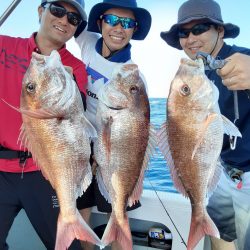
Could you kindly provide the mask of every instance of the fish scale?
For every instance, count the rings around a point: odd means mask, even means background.
[[[50,56],[44,56],[33,52],[31,62],[23,79],[20,106],[20,110],[23,122],[21,130],[20,139],[32,154],[34,159],[41,170],[44,176],[50,183],[55,190],[58,198],[60,208],[60,212],[58,218],[55,250],[62,250],[67,249],[75,238],[90,242],[102,246],[100,239],[85,222],[76,208],[76,198],[83,193],[91,183],[92,175],[89,159],[91,151],[90,146],[90,138],[96,136],[96,131],[84,116],[84,110],[80,93],[78,88],[68,68],[63,66],[59,53],[53,50]]]
[[[162,125],[158,133],[159,142],[159,147],[167,161],[167,164],[170,168],[171,175],[174,184],[177,190],[190,199],[192,210],[190,230],[188,239],[187,248],[189,250],[193,249],[205,234],[216,237],[220,236],[217,228],[207,213],[205,204],[208,194],[214,190],[219,179],[221,169],[219,162],[219,158],[223,142],[223,133],[236,136],[241,136],[236,126],[220,113],[218,102],[219,93],[217,87],[205,76],[203,61],[200,59],[193,61],[189,59],[182,59],[178,70],[171,84],[167,104],[167,119],[166,123]]]
[[[140,199],[143,187],[144,172],[147,166],[150,154],[155,146],[152,142],[157,140],[150,139],[154,135],[153,130],[150,125],[150,108],[148,98],[144,84],[139,74],[138,66],[132,64],[126,64],[119,67],[115,70],[111,79],[104,87],[98,95],[99,102],[96,115],[98,139],[94,144],[94,152],[96,160],[99,166],[97,169],[97,180],[100,191],[107,201],[111,202],[112,212],[104,233],[102,239],[103,244],[107,245],[114,241],[119,242],[123,250],[132,250],[132,239],[126,209],[127,205],[131,205]]]

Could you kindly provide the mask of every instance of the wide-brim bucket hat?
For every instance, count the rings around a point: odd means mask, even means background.
[[[45,5],[43,4],[47,3],[60,2],[64,2],[69,4],[76,8],[79,13],[80,14],[82,19],[84,20],[82,21],[87,21],[87,15],[85,11],[85,4],[84,0],[42,0],[41,5]]]
[[[99,33],[100,33],[99,26],[98,28],[97,20],[99,20],[101,15],[107,11],[108,9],[115,8],[119,8],[128,9],[132,11],[138,24],[137,28],[132,37],[132,39],[137,40],[141,40],[145,39],[150,29],[151,25],[152,19],[150,14],[146,9],[137,7],[137,3],[136,0],[104,0],[104,1],[93,6],[89,14],[88,23],[88,31]]]
[[[161,38],[167,42],[171,46],[180,50],[182,50],[182,48],[179,41],[178,32],[180,26],[195,20],[203,20],[206,22],[213,23],[224,27],[224,38],[234,38],[238,36],[240,32],[240,28],[234,24],[228,23],[224,23],[222,17],[221,13],[221,9],[218,3],[213,0],[189,0],[184,2],[179,9],[178,14],[178,19],[177,23],[172,26],[169,31],[161,32],[160,34]]]

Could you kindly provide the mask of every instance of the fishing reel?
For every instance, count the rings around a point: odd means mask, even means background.
[[[150,228],[148,234],[148,246],[153,247],[160,249],[171,249],[172,245],[172,235],[170,231],[167,231],[161,228]]]

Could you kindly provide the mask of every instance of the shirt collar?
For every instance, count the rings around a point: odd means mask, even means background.
[[[41,53],[39,48],[38,47],[36,43],[35,38],[37,34],[37,32],[35,32],[30,36],[29,41],[29,47],[32,52],[36,52],[40,54]],[[62,48],[58,51],[61,55],[66,52],[66,44],[64,44]]]
[[[216,59],[226,59],[224,58],[228,57],[229,53],[230,53],[231,47],[224,42],[224,43],[217,56]]]
[[[110,62],[124,63],[131,59],[131,45],[129,42],[125,47],[120,50],[116,52],[109,58],[106,60],[112,61]],[[99,38],[96,44],[96,50],[101,56],[102,54],[102,53],[103,37]]]

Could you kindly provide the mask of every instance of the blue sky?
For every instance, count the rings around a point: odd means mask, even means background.
[[[179,7],[185,0],[137,0],[138,5],[149,10],[152,16],[152,25],[148,37],[143,41],[132,41],[132,57],[134,62],[138,64],[147,81],[150,97],[167,97],[170,83],[176,72],[179,64],[180,58],[185,56],[183,52],[169,47],[159,36],[160,32],[168,30],[177,21],[177,12]],[[31,33],[37,30],[39,26],[38,19],[37,8],[41,2],[40,0],[23,0],[0,28],[0,33],[13,36],[30,37]],[[246,23],[250,23],[250,4],[249,0],[239,0],[235,1],[223,0],[217,0],[221,7],[224,22],[230,22],[239,26],[241,30],[240,35],[235,39],[226,39],[227,44],[236,44],[245,47],[250,47],[250,42],[249,27]],[[72,39],[66,47],[79,58],[80,54],[78,48]],[[0,11],[0,16],[3,13],[13,0],[1,0]],[[92,6],[101,1],[93,0],[85,0],[87,14]]]

